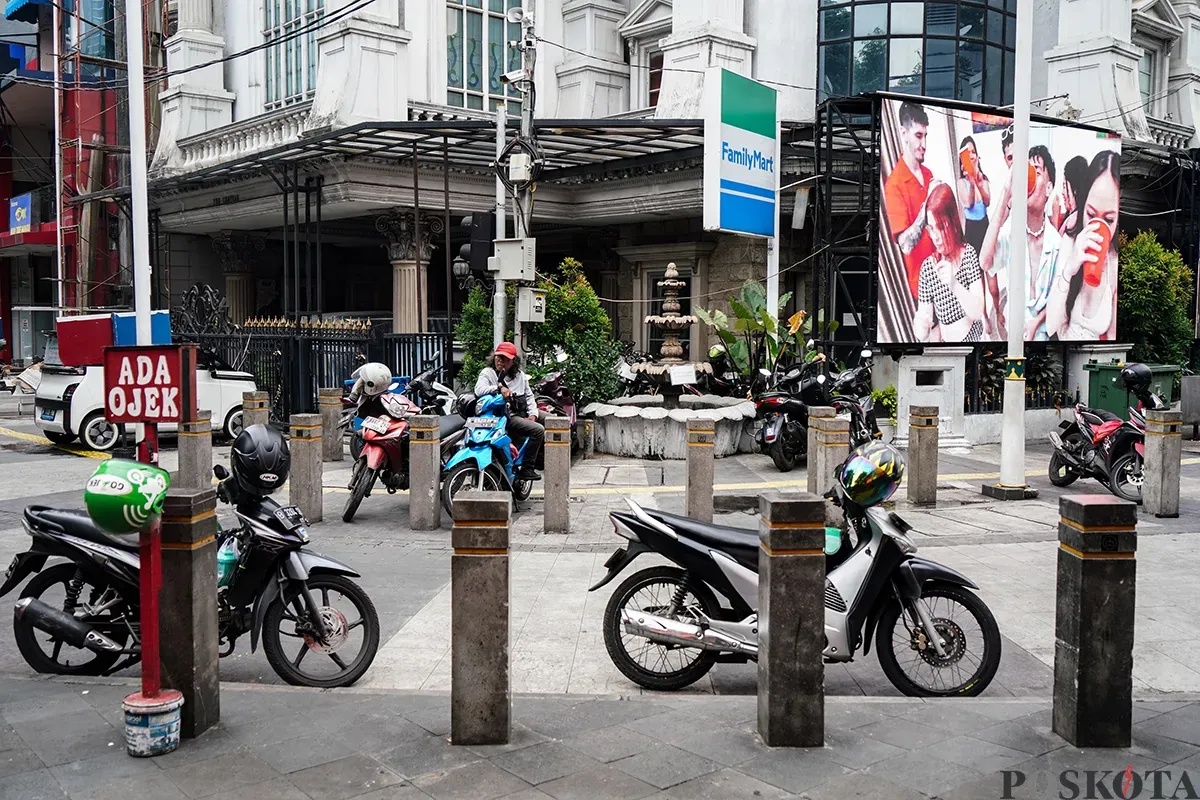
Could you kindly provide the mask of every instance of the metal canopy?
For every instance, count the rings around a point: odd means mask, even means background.
[[[490,169],[495,159],[495,123],[482,120],[426,121],[368,122],[313,136],[184,175],[155,181],[150,189],[195,188],[214,181],[235,179],[328,157],[351,159],[362,157],[402,160],[441,155],[444,140],[448,141],[454,166]],[[703,145],[703,120],[554,120],[535,121],[535,131],[545,159],[542,181],[553,182],[620,162],[698,157]],[[509,129],[517,130],[517,120],[509,120]]]

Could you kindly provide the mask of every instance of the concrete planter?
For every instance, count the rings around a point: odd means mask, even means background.
[[[719,407],[688,407],[668,409],[661,405],[591,404],[582,411],[594,419],[596,452],[635,458],[684,460],[687,455],[687,419],[692,418],[713,419],[716,430],[714,456],[720,458],[736,454],[742,442],[746,420],[754,417],[753,403],[713,397],[708,403]]]
[[[882,441],[886,443],[891,443],[895,437],[896,431],[895,425],[893,425],[889,420],[881,420],[877,422],[881,435]]]

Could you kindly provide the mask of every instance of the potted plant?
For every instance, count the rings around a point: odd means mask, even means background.
[[[882,435],[882,440],[889,443],[894,439],[897,425],[897,409],[898,399],[896,385],[890,385],[883,389],[872,390],[872,398],[874,405],[876,420]]]

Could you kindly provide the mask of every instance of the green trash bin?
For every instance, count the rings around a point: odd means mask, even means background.
[[[1102,409],[1112,412],[1125,421],[1129,419],[1129,406],[1139,402],[1122,387],[1119,374],[1127,362],[1098,363],[1093,361],[1083,365],[1089,373],[1089,396],[1088,405],[1093,408]],[[1151,390],[1170,404],[1172,400],[1175,376],[1181,374],[1181,367],[1177,365],[1161,365],[1147,364],[1152,373]]]

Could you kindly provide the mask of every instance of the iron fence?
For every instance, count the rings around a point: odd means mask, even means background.
[[[980,347],[968,358],[965,378],[964,409],[967,414],[1001,413],[1003,409],[1005,350],[993,347]],[[1029,353],[1026,358],[1025,410],[1059,409],[1071,406],[1076,400],[1076,394],[1068,389],[1064,366],[1066,353],[1065,346],[1061,352]]]

